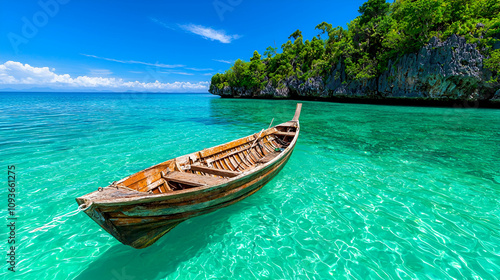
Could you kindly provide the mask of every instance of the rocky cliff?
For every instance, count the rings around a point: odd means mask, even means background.
[[[476,45],[467,43],[466,39],[454,35],[442,42],[436,38],[432,38],[429,43],[418,52],[404,55],[393,61],[388,61],[387,70],[376,78],[365,80],[349,80],[346,75],[344,62],[340,61],[332,67],[331,73],[325,78],[321,77],[310,78],[306,81],[297,79],[297,77],[289,77],[274,87],[270,81],[263,90],[251,90],[244,88],[233,88],[226,86],[223,90],[211,85],[209,92],[225,97],[288,98],[313,98],[318,99],[337,98],[372,98],[376,99],[393,98],[418,98],[438,100],[500,100],[500,83],[488,83],[492,75],[491,71],[483,67],[483,60],[487,58],[478,50]]]

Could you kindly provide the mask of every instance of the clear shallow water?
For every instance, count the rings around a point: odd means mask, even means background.
[[[31,231],[76,208],[75,198],[137,171],[167,159],[257,132],[268,125],[274,116],[276,123],[287,121],[293,116],[296,101],[241,100],[221,99],[205,94],[19,93],[0,93],[0,167],[16,164],[18,187],[18,272],[11,274],[4,263],[0,278],[31,279],[204,279],[208,278],[277,279],[322,279],[326,278],[377,279],[417,278],[422,279],[500,279],[500,110],[428,108],[304,102],[301,118],[301,135],[292,158],[277,177],[254,195],[234,205],[181,224],[151,247],[137,250],[121,245],[83,213],[62,219],[60,225],[45,231]],[[1,227],[0,236],[7,236],[6,227]],[[6,197],[6,188],[1,188],[1,197]]]

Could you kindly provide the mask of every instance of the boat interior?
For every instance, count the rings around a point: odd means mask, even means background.
[[[249,171],[271,161],[290,145],[298,131],[298,123],[294,121],[289,121],[247,137],[232,141],[224,144],[170,160],[141,171],[113,184],[108,187],[114,187],[130,194],[130,191],[154,194],[170,193],[197,187],[218,185],[226,182],[244,172]]]

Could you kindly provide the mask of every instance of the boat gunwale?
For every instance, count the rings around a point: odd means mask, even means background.
[[[296,132],[294,138],[284,150],[270,161],[244,172],[239,175],[229,179],[224,183],[216,185],[210,185],[195,187],[188,189],[156,194],[145,193],[141,195],[127,197],[92,201],[94,200],[88,201],[93,204],[85,210],[85,212],[90,211],[94,208],[100,206],[110,207],[115,206],[126,206],[135,204],[156,202],[172,198],[178,198],[184,196],[195,195],[208,190],[216,190],[224,187],[237,181],[245,179],[246,177],[259,172],[269,166],[282,159],[286,155],[293,150],[298,138],[300,131],[300,124],[298,120],[291,120],[284,123],[272,127],[263,131],[274,129],[284,124],[292,122],[296,123]],[[147,168],[124,178],[116,182],[117,185],[140,172],[152,169],[168,162],[168,161],[186,157],[191,155],[195,155],[204,150],[201,150],[174,158]],[[206,149],[221,147],[230,143],[244,139],[254,135],[253,134],[215,146]],[[94,191],[76,199],[78,200],[87,201],[86,196],[96,192]]]

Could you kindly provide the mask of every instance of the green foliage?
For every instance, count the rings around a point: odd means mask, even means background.
[[[485,60],[484,65],[491,70],[496,72],[500,73],[500,49],[498,49],[491,52],[491,56],[490,58]]]
[[[314,28],[319,30],[323,31],[322,32],[318,34],[318,38],[321,39],[321,34],[325,34],[325,33],[329,35],[333,28],[332,25],[325,22],[323,22],[319,24]]]
[[[295,40],[299,38],[302,38],[302,32],[300,30],[296,30],[295,32],[291,34],[288,38],[289,39],[293,38]]]
[[[361,14],[360,19],[360,24],[363,25],[368,23],[369,22],[385,17],[389,9],[390,4],[385,2],[387,1],[385,0],[369,0],[363,4],[359,9],[358,12]]]
[[[273,48],[272,46],[269,46],[264,53],[264,54],[267,58],[271,58],[275,55],[277,54],[277,48]]]
[[[485,60],[484,64],[486,68],[487,68],[493,71],[494,73],[493,77],[491,78],[490,82],[497,82],[500,75],[500,49],[495,50],[491,52],[491,57]],[[496,77],[495,75],[496,72]]]
[[[430,41],[433,36],[443,40],[454,34],[465,37],[470,42],[478,44],[480,51],[492,57],[485,62],[486,67],[500,74],[499,63],[500,57],[499,50],[491,51],[493,46],[500,43],[500,0],[397,0],[393,3],[388,3],[384,0],[369,0],[359,8],[360,16],[348,23],[348,29],[333,26],[325,21],[314,27],[320,33],[310,40],[304,40],[301,30],[297,30],[290,35],[287,42],[281,46],[281,54],[276,48],[268,47],[264,53],[264,59],[256,50],[249,62],[239,60],[223,74],[217,74],[212,77],[212,84],[220,88],[226,86],[243,87],[254,90],[263,89],[269,82],[278,87],[284,87],[283,81],[289,78],[296,78],[304,82],[311,77],[328,75],[335,64],[341,60],[345,63],[348,79],[368,79],[376,77],[386,69],[389,60],[396,60],[400,55],[417,51]]]

